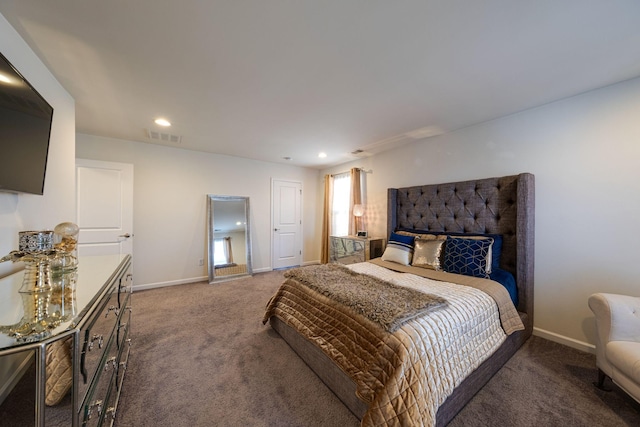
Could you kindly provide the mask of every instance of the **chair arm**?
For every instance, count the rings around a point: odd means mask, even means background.
[[[589,306],[594,313],[596,317],[599,338],[603,345],[610,341],[629,341],[640,342],[640,298],[636,297],[616,294],[596,293],[589,298]]]

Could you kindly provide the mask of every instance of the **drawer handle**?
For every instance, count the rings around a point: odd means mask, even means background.
[[[94,341],[98,340],[98,347],[100,350],[103,346],[103,342],[104,340],[103,335],[95,334],[94,334],[91,339],[91,340],[88,345],[88,351],[91,351],[93,347],[94,343]]]
[[[110,365],[111,366],[112,366],[115,370],[117,366],[116,356],[112,357],[105,362],[104,370],[105,372],[108,371]]]
[[[109,316],[107,315],[112,311],[114,311],[115,315],[118,316],[120,311],[119,308],[113,305],[107,309],[107,310],[105,314],[105,318]]]
[[[115,420],[116,416],[116,408],[114,407],[109,407],[106,411],[105,413],[111,415],[112,420]]]
[[[101,400],[96,400],[89,406],[87,414],[87,420],[90,420],[92,417],[94,407],[95,408],[97,409],[97,413],[99,417],[102,411],[103,401]]]

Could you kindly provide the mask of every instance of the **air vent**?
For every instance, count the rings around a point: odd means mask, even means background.
[[[154,141],[160,142],[177,144],[181,144],[182,140],[182,136],[148,129],[146,129],[147,138]]]
[[[357,149],[353,151],[350,154],[356,157],[362,158],[363,157],[368,157],[372,155],[372,153],[367,152],[361,149]]]

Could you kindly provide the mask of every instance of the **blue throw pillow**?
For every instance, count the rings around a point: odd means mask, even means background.
[[[487,271],[492,262],[488,258],[489,249],[493,243],[493,239],[489,238],[476,240],[472,239],[457,238],[448,236],[445,247],[445,253],[443,269],[447,272],[482,278],[489,278]]]
[[[409,265],[412,259],[414,248],[414,237],[401,235],[392,232],[387,243],[385,250],[382,256],[382,261],[389,261],[399,263],[405,265]]]
[[[500,269],[493,269],[490,275],[490,279],[498,282],[502,284],[507,290],[513,302],[515,307],[517,307],[519,302],[517,289],[516,282],[514,276],[510,272]]]

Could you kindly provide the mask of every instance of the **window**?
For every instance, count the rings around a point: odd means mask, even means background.
[[[228,264],[229,262],[227,255],[227,252],[225,248],[225,243],[223,238],[219,238],[214,240],[214,265],[219,265]]]
[[[348,235],[349,225],[349,217],[350,195],[351,179],[350,172],[334,175],[331,220],[331,231],[332,235],[340,236],[344,236]]]

